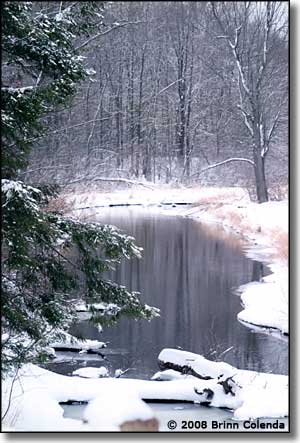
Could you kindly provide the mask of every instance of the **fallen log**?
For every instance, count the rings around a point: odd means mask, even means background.
[[[159,354],[158,361],[158,365],[163,371],[155,374],[153,380],[174,380],[191,376],[190,379],[194,378],[202,381],[200,382],[195,382],[194,392],[199,395],[199,404],[209,406],[218,406],[231,404],[235,406],[240,404],[239,396],[236,397],[241,388],[232,377],[237,374],[237,369],[226,363],[209,361],[200,355],[176,349],[165,349]],[[233,396],[235,399],[230,400]],[[166,371],[166,376],[163,375]]]
[[[202,355],[197,354],[176,349],[167,349],[162,350],[158,357],[158,367],[163,370],[171,369],[186,375],[191,375],[202,380],[221,379],[231,377],[237,372],[236,368],[224,362],[216,362],[205,359]]]
[[[63,340],[51,343],[51,347],[56,351],[69,352],[75,352],[91,354],[98,354],[102,357],[104,355],[99,351],[107,347],[106,343],[95,340],[85,339],[87,340],[80,340],[70,334],[66,334]]]

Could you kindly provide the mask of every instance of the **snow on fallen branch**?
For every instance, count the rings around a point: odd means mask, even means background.
[[[100,349],[106,348],[106,343],[97,340],[93,340],[89,339],[81,340],[70,334],[65,333],[64,339],[60,341],[52,342],[50,346],[52,348],[56,351],[71,351],[76,352],[85,351],[88,353],[99,353]]]

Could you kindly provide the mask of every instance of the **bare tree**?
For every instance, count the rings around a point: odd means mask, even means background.
[[[276,2],[233,2],[229,3],[221,2],[211,2],[211,8],[213,15],[217,22],[222,35],[216,37],[225,40],[236,66],[236,77],[235,81],[238,89],[238,101],[237,106],[251,140],[255,174],[257,198],[260,203],[268,200],[268,193],[265,174],[265,160],[287,102],[287,88],[286,75],[287,61],[283,59],[283,64],[277,57],[280,50],[280,46],[285,44],[283,38],[285,34],[287,17],[284,3]],[[275,86],[274,82],[275,78],[279,81]],[[270,85],[274,86],[271,90]]]

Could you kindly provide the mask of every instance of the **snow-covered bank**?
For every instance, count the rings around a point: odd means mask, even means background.
[[[247,191],[241,188],[198,188],[180,188],[176,189],[164,188],[151,190],[139,189],[132,189],[107,193],[92,192],[75,195],[65,195],[64,199],[72,216],[86,217],[91,213],[83,208],[90,208],[92,212],[98,207],[107,207],[116,205],[138,205],[163,214],[188,217],[207,223],[217,223],[239,234],[248,241],[247,255],[252,258],[257,259],[268,265],[272,272],[270,276],[266,277],[259,282],[243,286],[240,290],[243,310],[237,318],[250,324],[276,329],[288,334],[288,201],[270,202],[259,204],[250,201]]]
[[[278,329],[284,333],[288,334],[289,330],[288,325],[288,271],[283,266],[278,269],[272,265],[273,273],[265,277],[259,282],[252,282],[242,286],[238,290],[241,294],[241,298],[244,309],[238,315],[238,319],[250,323],[270,328]]]
[[[139,205],[146,207],[156,206],[169,204],[184,203],[195,204],[200,201],[211,202],[217,198],[223,201],[229,202],[233,199],[236,201],[249,201],[248,192],[241,188],[177,188],[163,187],[150,190],[146,189],[135,188],[107,193],[103,193],[95,191],[72,194],[61,194],[61,201],[64,201],[68,210],[73,211],[78,211],[81,209],[101,207]]]
[[[152,409],[142,401],[160,399],[176,401],[183,400],[218,407],[225,407],[234,411],[233,417],[238,420],[243,420],[262,417],[284,417],[288,415],[288,376],[261,373],[236,369],[228,364],[211,362],[196,354],[172,349],[164,349],[159,356],[159,361],[172,361],[183,367],[193,366],[194,370],[205,373],[206,380],[174,370],[168,381],[152,381],[129,379],[102,378],[94,379],[64,376],[46,370],[30,364],[23,366],[15,379],[8,378],[2,382],[2,410],[5,415],[2,426],[15,430],[32,431],[93,431],[97,430],[108,431],[116,431],[122,429],[122,424],[138,421],[139,425],[142,423],[155,426],[156,421]],[[65,418],[59,402],[71,401],[87,401],[90,405],[85,409],[83,422]]]
[[[240,205],[235,202],[213,209],[208,208],[204,218],[200,214],[194,213],[192,218],[211,219],[219,222],[242,235],[248,242],[247,255],[251,258],[264,262],[268,266],[272,273],[258,282],[252,282],[241,287],[239,290],[244,310],[237,315],[239,319],[255,325],[277,329],[284,333],[289,333],[288,308],[289,299],[288,274],[288,201],[270,202],[261,204],[251,203]]]

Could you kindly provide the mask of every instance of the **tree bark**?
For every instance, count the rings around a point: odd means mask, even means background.
[[[268,192],[266,183],[265,172],[265,168],[264,157],[261,156],[261,152],[256,149],[258,148],[254,148],[254,169],[255,175],[256,189],[257,199],[259,203],[263,203],[268,201],[269,200],[268,196]]]

